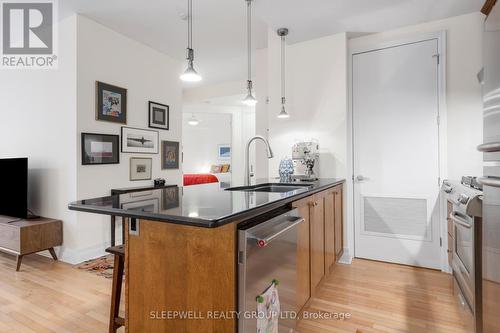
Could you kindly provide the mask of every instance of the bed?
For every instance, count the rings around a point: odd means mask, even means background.
[[[207,173],[209,174],[184,174],[183,183],[184,186],[188,186],[200,184],[214,183],[219,182],[219,179],[213,174]]]

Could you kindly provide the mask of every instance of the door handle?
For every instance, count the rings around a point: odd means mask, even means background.
[[[360,182],[365,180],[365,177],[362,175],[358,175],[356,178],[356,180]]]

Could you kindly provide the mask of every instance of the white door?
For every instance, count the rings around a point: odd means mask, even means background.
[[[440,239],[439,219],[433,212],[439,212],[439,129],[438,125],[439,101],[438,38],[353,54],[352,60],[352,90],[354,169],[355,239],[355,257],[440,269]]]

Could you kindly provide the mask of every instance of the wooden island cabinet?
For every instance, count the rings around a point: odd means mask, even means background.
[[[300,295],[308,295],[308,297],[300,297],[299,308],[303,308],[310,296],[314,295],[316,289],[324,277],[328,275],[334,268],[335,262],[339,260],[343,253],[343,185],[341,184],[330,189],[293,203],[294,207],[298,208],[302,217],[307,217],[307,222],[299,232],[299,244],[309,244],[309,260],[298,260],[300,279]],[[305,285],[307,280],[309,280],[308,290],[305,293]],[[307,270],[309,270],[308,278],[303,278]]]
[[[114,196],[79,201],[68,205],[72,210],[124,217],[128,220],[124,246],[125,258],[125,331],[130,333],[161,332],[233,333],[238,331],[239,289],[239,266],[245,260],[238,246],[240,230],[296,208],[304,220],[297,225],[295,266],[296,272],[295,287],[287,289],[286,279],[281,282],[283,304],[296,302],[296,310],[301,311],[310,300],[323,280],[335,267],[335,263],[342,253],[342,201],[343,179],[320,179],[299,190],[290,190],[286,192],[252,193],[241,191],[236,187],[229,191],[219,188],[219,184],[207,184],[184,188],[155,189],[146,194],[127,193]],[[128,209],[123,206],[132,202],[143,205],[143,209]],[[270,180],[261,180],[266,185]]]

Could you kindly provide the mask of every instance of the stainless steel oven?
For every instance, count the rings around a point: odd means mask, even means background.
[[[454,209],[450,217],[454,224],[454,235],[453,254],[452,267],[457,281],[460,285],[467,302],[472,309],[474,308],[474,283],[475,267],[474,263],[475,253],[474,240],[476,236],[474,219],[460,211],[455,209],[460,207],[454,207]]]
[[[450,196],[453,206],[449,218],[453,223],[453,240],[452,267],[454,279],[454,288],[460,304],[462,307],[464,317],[468,317],[469,329],[470,332],[479,332],[478,327],[480,323],[481,309],[480,299],[481,281],[481,236],[482,192],[471,187],[470,183],[466,183],[453,186],[455,190]]]

